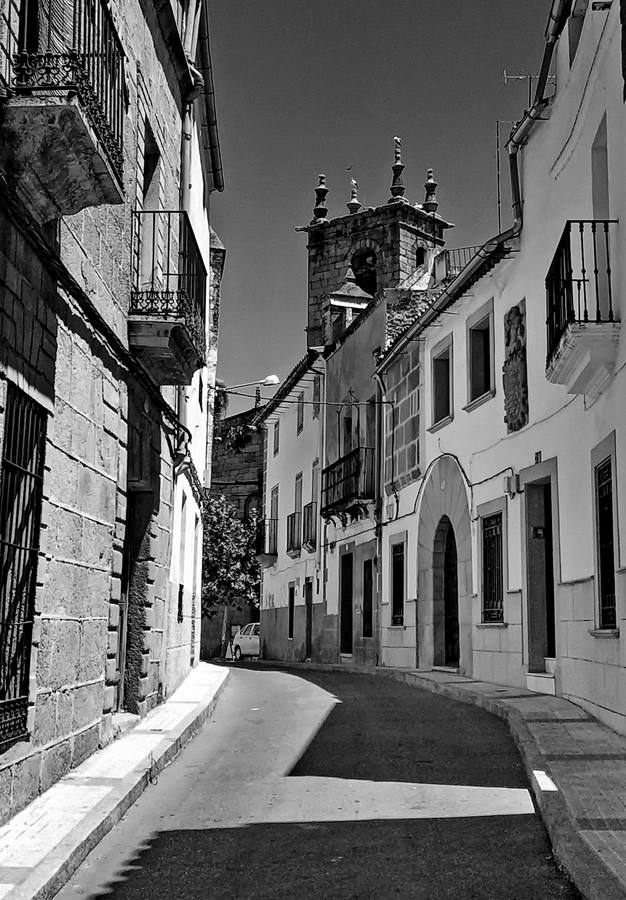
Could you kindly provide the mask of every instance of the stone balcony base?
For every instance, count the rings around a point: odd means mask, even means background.
[[[3,101],[3,120],[0,129],[0,161],[9,173],[15,190],[37,220],[43,223],[62,216],[74,214],[87,207],[105,204],[121,204],[123,200],[123,189],[94,130],[90,124],[77,97],[68,97],[66,92],[58,95],[16,96]]]
[[[621,326],[620,322],[569,323],[555,351],[549,360],[546,371],[546,379],[552,383],[565,385],[569,394],[585,394],[592,400],[597,398],[606,388],[612,377],[618,349]]]
[[[155,382],[160,385],[190,385],[195,372],[204,365],[204,360],[196,345],[184,319],[155,319],[145,316],[130,315],[129,320],[129,343],[134,353]]]

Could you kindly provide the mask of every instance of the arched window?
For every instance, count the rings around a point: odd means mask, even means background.
[[[368,294],[375,295],[377,288],[376,255],[372,250],[367,249],[356,253],[352,258],[351,263],[357,285]]]

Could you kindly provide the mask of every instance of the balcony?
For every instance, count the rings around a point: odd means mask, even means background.
[[[270,566],[276,561],[277,555],[277,545],[278,519],[274,518],[262,519],[257,522],[256,541],[255,550],[257,558],[262,566]]]
[[[0,137],[0,164],[9,172],[12,183],[39,221],[44,222],[100,204],[118,204],[123,202],[123,128],[125,109],[124,53],[106,0],[51,0],[47,5],[30,0],[6,4],[0,19],[0,94],[3,98]]]
[[[322,471],[322,488],[321,515],[328,519],[337,516],[344,524],[348,516],[355,520],[367,514],[367,504],[374,500],[375,481],[374,474],[374,448],[360,447],[354,449],[334,463]]]
[[[547,316],[547,346],[546,377],[549,382],[566,386],[568,393],[585,394],[594,399],[604,390],[612,377],[619,342],[620,322],[615,321],[611,247],[615,242],[616,220],[573,220],[567,222],[546,278]]]
[[[292,557],[299,557],[301,550],[301,527],[302,517],[301,513],[292,513],[287,518],[287,554]]]
[[[456,249],[444,250],[435,257],[434,270],[434,278],[437,283],[447,279],[455,278],[469,263],[480,249],[480,245],[475,245]]]
[[[303,531],[302,544],[305,549],[310,552],[316,550],[317,540],[317,512],[318,504],[314,500],[305,506],[303,512]]]
[[[205,364],[206,352],[205,319],[206,293],[206,270],[186,212],[149,211],[134,213],[134,250],[135,288],[131,293],[129,312],[129,339],[132,349],[158,385],[189,385],[195,371]]]

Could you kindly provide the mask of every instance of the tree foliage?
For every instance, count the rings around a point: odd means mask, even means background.
[[[255,552],[256,520],[254,516],[249,521],[240,521],[235,514],[235,507],[222,496],[208,498],[204,512],[203,575],[202,602],[203,614],[210,616],[220,613],[222,608],[226,605],[241,609],[247,604],[258,606],[259,602],[260,569]]]

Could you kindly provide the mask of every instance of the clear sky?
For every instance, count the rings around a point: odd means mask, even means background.
[[[363,205],[382,205],[389,197],[394,134],[403,138],[406,194],[411,203],[423,201],[426,168],[433,167],[438,184],[439,213],[457,226],[446,234],[448,248],[479,244],[497,232],[495,121],[519,119],[527,103],[527,84],[515,81],[505,85],[503,73],[539,72],[550,0],[209,0],[212,52],[219,130],[226,186],[223,194],[212,194],[211,222],[228,250],[222,290],[218,375],[231,385],[276,373],[283,378],[305,351],[307,272],[306,236],[293,230],[311,220],[317,173],[327,174],[329,218],[345,214],[351,174],[358,180]],[[502,152],[503,228],[511,224],[506,154]],[[232,399],[230,414],[249,404]],[[503,146],[511,126],[501,127]]]

